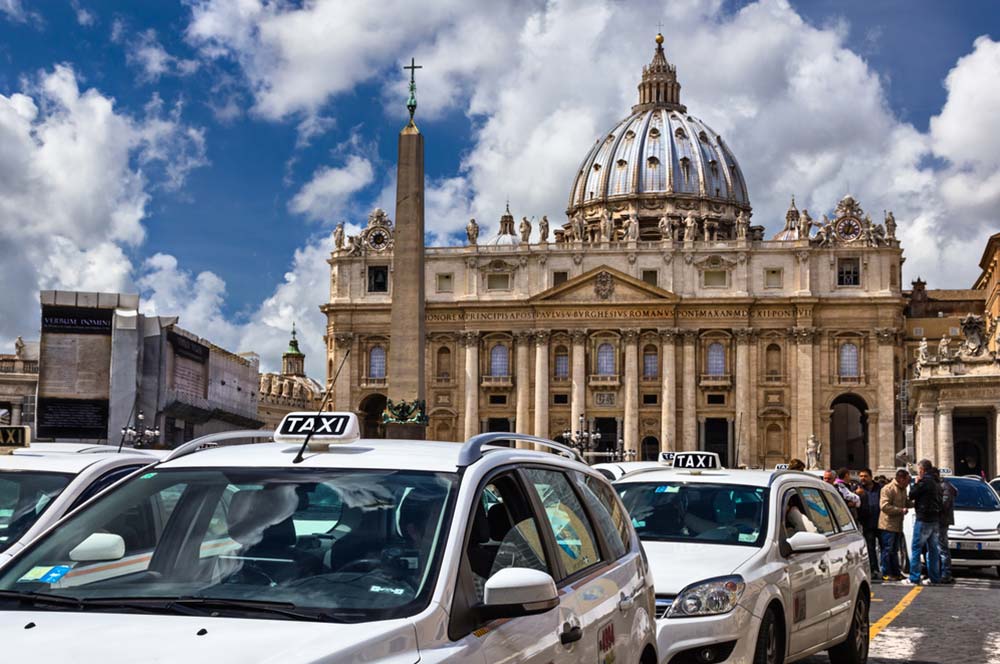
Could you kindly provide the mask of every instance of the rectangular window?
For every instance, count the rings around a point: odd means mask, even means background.
[[[949,336],[954,338],[958,336],[959,334],[959,328],[955,327],[950,327],[949,330]]]
[[[833,533],[835,529],[833,523],[833,521],[826,504],[822,497],[820,490],[813,488],[806,488],[804,487],[799,489],[806,511],[806,517],[816,526],[817,530],[820,534],[828,535]]]
[[[826,494],[828,504],[832,511],[839,528],[843,532],[855,530],[856,528],[849,510],[846,503],[839,495],[835,496],[828,492]]]
[[[558,286],[568,281],[568,271],[554,271],[552,275],[552,287]]]
[[[764,270],[764,284],[765,288],[781,288],[783,285],[783,272],[781,268],[769,268]]]
[[[725,405],[726,401],[725,394],[706,394],[706,400],[707,404],[712,405]]]
[[[510,290],[510,282],[511,274],[491,274],[487,276],[487,290]]]
[[[642,281],[653,286],[658,286],[658,270],[642,270],[641,275]]]
[[[591,476],[586,476],[581,473],[574,473],[574,479],[585,501],[589,505],[596,522],[605,535],[612,557],[618,559],[626,554],[631,543],[631,529],[629,525],[629,519],[614,492],[606,483],[602,482]]]
[[[452,273],[446,273],[444,274],[437,274],[437,292],[453,292],[454,288],[454,281]]]
[[[837,286],[860,286],[860,263],[859,258],[842,258],[838,260],[837,269]]]
[[[542,505],[556,543],[556,549],[567,575],[571,576],[600,562],[601,558],[592,526],[577,496],[566,477],[561,472],[532,468],[523,471],[530,485],[535,492]]]
[[[503,394],[490,394],[489,397],[489,405],[507,405],[507,396]]]
[[[565,380],[569,378],[569,354],[562,353],[555,356],[554,377],[559,380]]]
[[[654,379],[658,377],[658,356],[656,352],[644,352],[643,357],[643,379]]]
[[[569,405],[569,394],[553,394],[553,405]]]
[[[728,272],[725,270],[705,270],[703,273],[703,286],[707,288],[724,288],[728,286]]]
[[[368,267],[367,291],[370,293],[387,293],[389,290],[389,267],[386,265],[373,265]]]
[[[914,327],[913,330],[913,335],[915,336],[922,337],[924,334],[924,328],[922,327]]]
[[[655,393],[648,393],[642,395],[642,401],[643,405],[657,405],[658,401],[658,395]]]

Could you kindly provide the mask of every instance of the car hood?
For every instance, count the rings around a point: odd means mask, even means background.
[[[413,664],[419,660],[415,629],[409,621],[401,620],[371,622],[363,625],[256,619],[46,611],[0,611],[0,642],[9,661],[72,662],[83,664],[132,664],[137,661],[223,664],[252,662],[285,664],[378,662],[382,664]]]
[[[949,527],[949,534],[961,535],[967,528],[976,532],[982,535],[982,531],[995,530],[1000,522],[1000,511],[987,511],[955,510],[955,524]]]
[[[761,551],[756,547],[698,543],[664,542],[642,541],[643,546],[647,554],[654,581],[655,590],[658,595],[675,595],[692,583],[706,579],[731,574],[751,557]]]

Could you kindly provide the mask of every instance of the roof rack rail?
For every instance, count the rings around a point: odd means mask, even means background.
[[[212,443],[220,441],[246,439],[273,438],[275,432],[268,430],[235,430],[208,434],[192,440],[179,446],[166,456],[163,461],[170,461],[196,452],[215,447]]]
[[[778,477],[789,474],[797,475],[799,476],[803,475],[814,478],[818,477],[807,470],[780,469],[773,471],[767,486],[771,486]]]
[[[548,448],[558,453],[580,462],[585,463],[579,452],[575,449],[548,439],[524,434],[505,432],[490,432],[474,435],[465,442],[459,454],[457,465],[461,467],[469,466],[482,457],[482,446],[498,440],[528,442]]]

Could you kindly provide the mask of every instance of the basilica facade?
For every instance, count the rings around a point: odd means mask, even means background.
[[[659,451],[705,450],[718,452],[727,465],[768,466],[806,455],[806,440],[816,437],[822,466],[893,468],[900,448],[898,387],[907,369],[902,340],[905,300],[901,286],[902,254],[892,213],[875,222],[851,195],[831,204],[836,213],[815,219],[791,202],[780,233],[768,237],[764,227],[777,220],[753,220],[749,192],[737,160],[725,140],[681,105],[677,71],[667,62],[659,35],[651,63],[642,70],[637,103],[623,120],[589,146],[581,146],[582,164],[568,187],[566,216],[559,220],[520,218],[505,209],[496,235],[481,238],[477,221],[469,220],[465,246],[424,247],[425,344],[411,349],[412,365],[391,367],[389,349],[397,332],[390,325],[394,262],[414,248],[394,244],[394,223],[383,210],[374,210],[360,235],[345,238],[338,228],[330,259],[330,300],[321,307],[327,318],[328,385],[332,384],[334,408],[362,413],[367,435],[378,435],[389,383],[423,365],[430,438],[459,440],[482,431],[515,431],[559,439],[580,431],[601,433],[593,452],[608,453],[621,446],[630,458],[653,459]]]

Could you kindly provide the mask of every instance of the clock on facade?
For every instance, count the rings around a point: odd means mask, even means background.
[[[846,217],[839,220],[836,224],[835,229],[839,237],[844,241],[853,241],[860,237],[862,228],[860,223],[857,219],[850,217]]]
[[[387,248],[390,238],[387,231],[380,229],[375,229],[368,234],[367,239],[367,243],[370,248],[375,251],[381,251]]]

